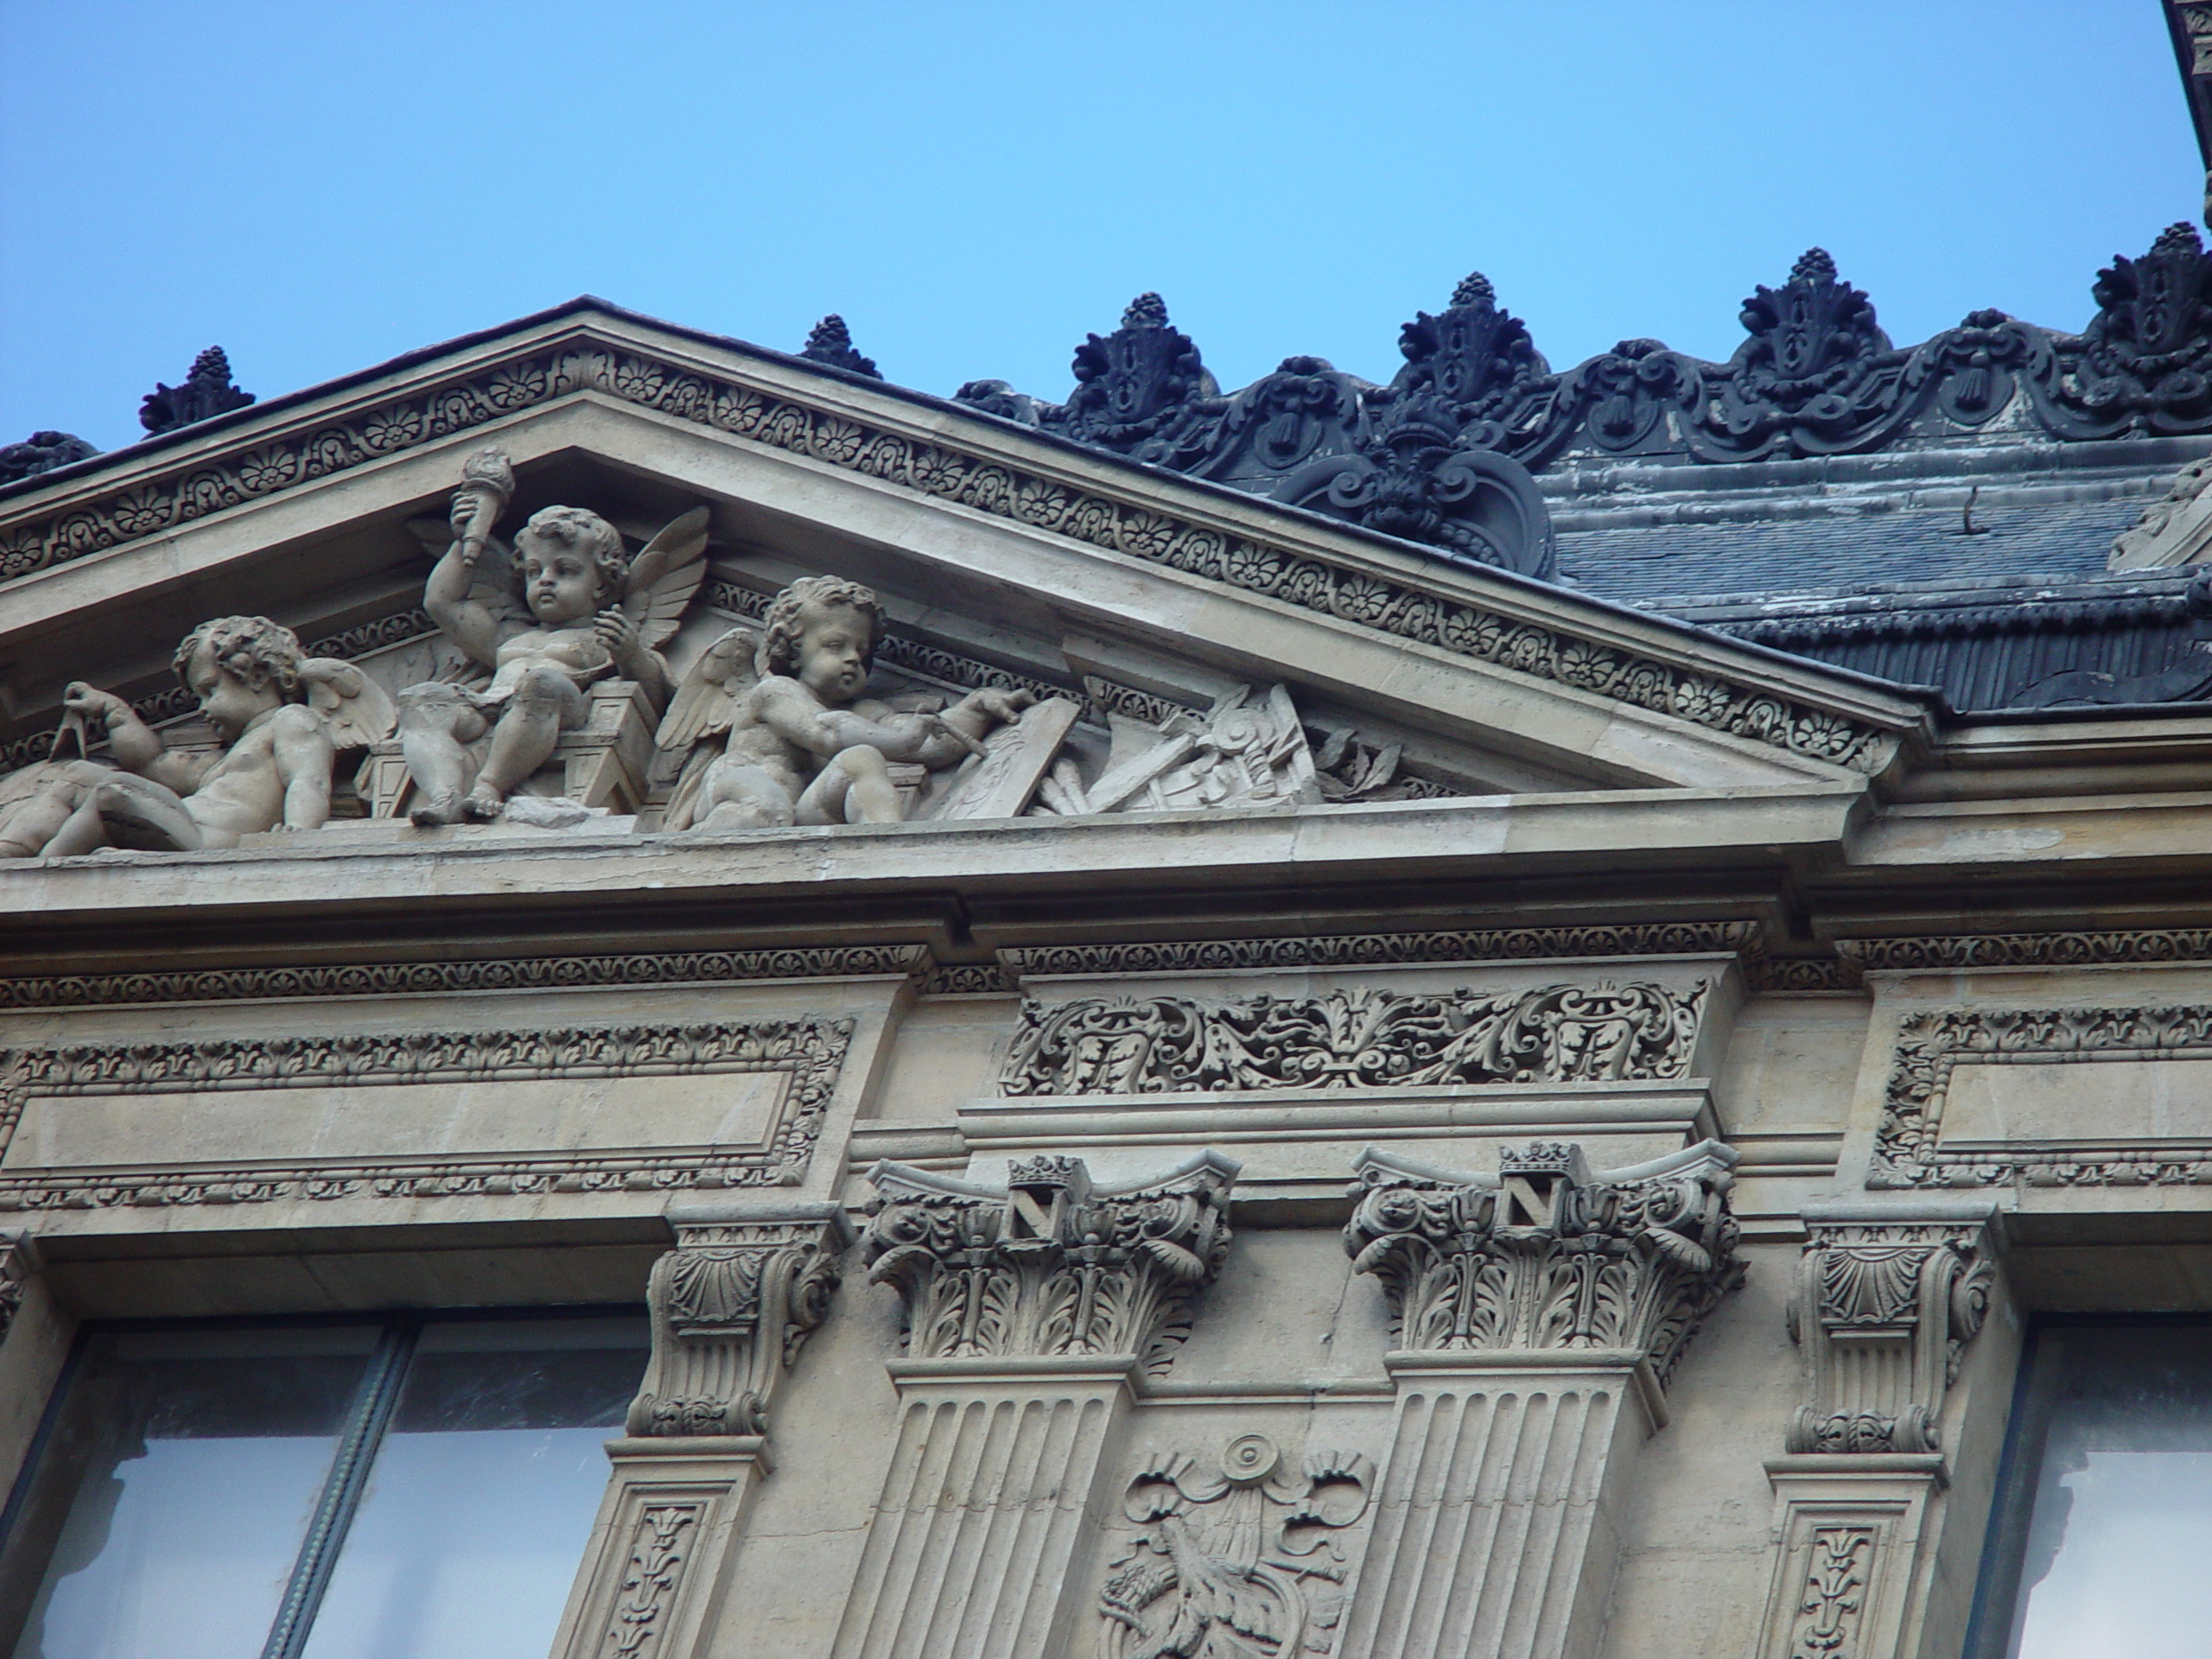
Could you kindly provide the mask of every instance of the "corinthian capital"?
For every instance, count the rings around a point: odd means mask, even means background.
[[[840,1206],[817,1203],[766,1215],[704,1205],[671,1210],[677,1245],[655,1264],[647,1284],[653,1351],[643,1386],[629,1410],[626,1432],[633,1437],[760,1434],[773,1389],[809,1333],[821,1323],[840,1279],[839,1257],[854,1236]]]
[[[1743,1276],[1733,1253],[1739,1230],[1726,1202],[1738,1154],[1714,1141],[1644,1164],[1592,1174],[1580,1146],[1552,1143],[1503,1152],[1498,1176],[1455,1173],[1395,1159],[1370,1148],[1357,1160],[1357,1207],[1345,1235],[1357,1268],[1382,1281],[1400,1344],[1405,1351],[1605,1351],[1634,1352],[1663,1383],[1696,1325]]]
[[[878,1165],[869,1177],[879,1190],[865,1239],[871,1281],[895,1287],[905,1301],[909,1356],[915,1358],[1153,1355],[1180,1340],[1188,1299],[1218,1272],[1230,1242],[1225,1201],[1239,1166],[1216,1153],[1204,1152],[1157,1179],[1112,1189],[1095,1188],[1081,1160],[1058,1156],[1014,1160],[1002,1188],[956,1180],[888,1161]]]
[[[1785,1443],[1789,1452],[1929,1452],[1940,1449],[1938,1418],[1967,1347],[1983,1325],[1994,1274],[1989,1249],[1987,1205],[1968,1217],[1897,1216],[1880,1219],[1808,1217],[1808,1232],[1788,1316],[1789,1332],[1805,1354],[1808,1400],[1793,1418]]]

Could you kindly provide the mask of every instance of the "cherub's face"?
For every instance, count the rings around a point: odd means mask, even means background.
[[[843,705],[857,698],[868,676],[868,653],[873,642],[872,620],[865,613],[847,606],[810,607],[804,613],[795,654],[795,677],[826,704]]]
[[[256,686],[219,666],[210,652],[204,647],[194,653],[187,669],[186,682],[198,701],[201,715],[226,744],[234,741],[255,717],[282,704],[282,695],[272,683]]]
[[[594,562],[585,553],[569,549],[531,546],[516,550],[524,575],[524,590],[531,613],[541,623],[550,626],[565,626],[593,616],[600,607],[599,574]]]

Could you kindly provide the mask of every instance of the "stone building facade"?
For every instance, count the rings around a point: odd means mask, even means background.
[[[21,1655],[559,1655],[563,1659],[1428,1659],[1433,1656],[1897,1659],[2028,1653],[2107,1610],[2085,1556],[2104,1438],[2068,1401],[2153,1399],[2163,1452],[2212,1455],[2212,1366],[2190,1319],[2212,1316],[2212,748],[2199,565],[2212,265],[2185,226],[2103,275],[2079,336],[1986,314],[1905,351],[1818,251],[1746,304],[1745,352],[1704,365],[1645,340],[1558,375],[1478,279],[1406,329],[1407,372],[1382,387],[1305,358],[1229,397],[1150,297],[1081,351],[1066,404],[980,384],[946,401],[885,385],[838,323],[787,356],[581,302],[285,398],[162,387],[165,430],[107,456],[55,439],[0,496],[0,647],[10,772],[0,783],[0,1224],[1,1641]]]

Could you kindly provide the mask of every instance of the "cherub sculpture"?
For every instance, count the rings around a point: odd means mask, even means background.
[[[941,771],[980,751],[982,738],[996,723],[1014,720],[1033,699],[1026,690],[977,690],[941,713],[902,709],[861,696],[882,628],[882,609],[872,590],[843,579],[819,575],[794,581],[772,602],[760,632],[734,628],[714,642],[686,676],[656,737],[662,753],[689,755],[663,827],[724,831],[804,825],[900,822],[903,799],[888,768],[898,762]],[[727,731],[727,742],[717,755],[710,741]]]
[[[266,618],[233,616],[203,623],[183,639],[174,667],[224,747],[213,756],[175,753],[121,698],[79,682],[68,686],[54,759],[16,773],[0,785],[0,857],[68,856],[115,845],[168,851],[229,848],[251,833],[318,829],[329,818],[333,764],[340,749],[365,747],[392,730],[392,706],[379,686],[357,669],[338,659],[306,658],[295,634]],[[105,734],[114,766],[87,760],[88,733],[95,725]]]
[[[492,537],[491,529],[512,493],[513,480],[504,457],[490,450],[471,458],[449,511],[454,539],[428,579],[424,607],[448,638],[492,679],[481,690],[440,681],[410,686],[399,694],[401,747],[416,791],[410,817],[420,826],[497,818],[509,796],[550,759],[562,734],[584,722],[587,687],[611,677],[638,682],[658,711],[672,690],[668,665],[658,648],[677,632],[684,608],[703,578],[709,509],[697,507],[671,524],[632,560],[617,530],[596,513],[554,505],[536,512],[516,536],[511,554]]]

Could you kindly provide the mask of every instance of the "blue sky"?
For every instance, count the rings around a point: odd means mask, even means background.
[[[285,3],[0,0],[0,443],[55,426],[112,448],[136,437],[138,397],[219,342],[245,388],[271,397],[587,292],[673,321],[793,350],[822,313],[838,310],[891,378],[938,393],[987,375],[1058,398],[1083,334],[1110,328],[1134,293],[1156,289],[1227,387],[1301,353],[1387,379],[1399,325],[1480,268],[1557,367],[1637,335],[1717,359],[1734,350],[1740,299],[1820,243],[1905,344],[1990,305],[2055,327],[2079,328],[2097,267],[2200,209],[2201,171],[2158,0],[1570,0],[1361,3]]]

